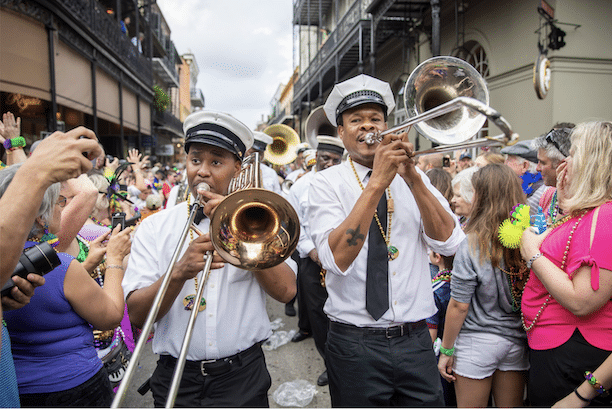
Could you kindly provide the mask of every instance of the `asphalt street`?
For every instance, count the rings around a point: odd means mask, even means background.
[[[312,408],[331,407],[328,386],[320,387],[315,384],[317,379],[324,369],[324,363],[316,349],[312,337],[298,343],[289,342],[272,350],[265,350],[267,364],[272,380],[272,385],[269,392],[269,399],[270,407],[275,408],[284,407],[274,402],[273,394],[283,383],[291,381],[306,380],[316,391],[311,402],[305,407]],[[155,368],[158,357],[152,352],[151,343],[148,343],[140,360],[140,364],[127,390],[126,397],[122,405],[124,407],[154,407],[151,391],[142,396],[137,391],[138,387],[144,383],[150,376]],[[290,317],[285,315],[285,305],[278,302],[268,297],[267,304],[267,311],[271,322],[280,320],[281,327],[276,331],[286,331],[297,330],[297,317]]]

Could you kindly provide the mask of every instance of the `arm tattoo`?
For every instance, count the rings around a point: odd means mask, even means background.
[[[357,243],[358,239],[363,241],[365,237],[364,235],[360,233],[360,226],[359,224],[355,230],[351,229],[347,230],[346,234],[351,235],[351,238],[347,239],[347,242],[349,246],[355,246],[359,243]]]

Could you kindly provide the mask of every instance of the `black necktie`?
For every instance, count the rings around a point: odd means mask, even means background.
[[[388,288],[388,253],[387,246],[374,217],[369,228],[368,251],[366,289],[366,309],[376,321],[389,309]],[[386,231],[387,217],[387,202],[386,195],[384,192],[378,204],[377,211],[380,222],[384,231]]]
[[[203,211],[203,207],[200,206],[196,212],[195,218],[194,219],[194,223],[196,226],[200,223],[202,219],[206,217]],[[196,204],[192,205],[193,206]]]

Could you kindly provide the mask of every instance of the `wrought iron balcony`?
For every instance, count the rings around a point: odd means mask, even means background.
[[[180,137],[184,136],[183,135],[183,125],[181,121],[173,115],[166,111],[160,113],[157,109],[153,109],[153,116],[154,124],[156,129],[168,132]]]
[[[178,74],[176,67],[174,58],[170,58],[170,56],[166,56],[162,58],[158,57],[152,58],[152,67],[155,73],[164,81],[167,86],[172,87],[179,87],[179,83]]]
[[[309,88],[312,90],[313,84],[332,69],[338,60],[340,76],[351,70],[368,54],[370,43],[369,39],[370,23],[367,19],[366,10],[373,0],[356,0],[345,14],[311,61],[295,83],[294,88],[293,112],[297,111]],[[318,96],[318,89],[317,89],[314,96]]]
[[[192,107],[196,107],[203,108],[205,107],[205,99],[203,94],[201,90],[196,88],[192,88],[191,90],[190,88],[191,103]]]
[[[114,17],[110,16],[97,0],[52,0],[47,3],[50,11],[59,16],[60,33],[68,38],[72,37],[74,46],[78,46],[87,42],[94,42],[101,45],[112,54],[113,58],[124,64],[137,77],[146,85],[152,84],[152,73],[150,61],[141,54],[135,48],[128,37],[121,32],[119,24]],[[13,0],[8,3],[17,3],[20,10],[24,8],[18,5],[26,1]],[[66,23],[72,30],[71,32],[65,27],[61,27],[62,23]]]

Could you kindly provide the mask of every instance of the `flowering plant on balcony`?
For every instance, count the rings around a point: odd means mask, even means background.
[[[159,112],[164,112],[168,107],[170,103],[170,97],[166,94],[162,88],[155,84],[154,89],[155,94],[154,99],[154,104],[156,108]]]

